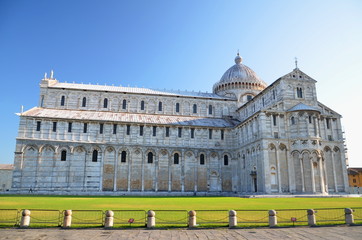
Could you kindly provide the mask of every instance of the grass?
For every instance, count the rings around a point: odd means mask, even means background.
[[[133,227],[143,227],[146,220],[145,212],[136,210],[155,210],[156,214],[157,227],[187,227],[187,210],[197,210],[197,220],[201,227],[227,226],[228,218],[228,210],[232,209],[239,210],[257,210],[255,211],[238,211],[238,220],[243,227],[268,226],[268,209],[277,209],[279,226],[291,226],[290,217],[297,217],[298,221],[295,225],[307,225],[306,210],[295,210],[281,211],[285,209],[319,209],[316,214],[318,220],[330,219],[317,224],[344,224],[344,207],[358,208],[356,214],[362,217],[362,198],[249,198],[227,197],[144,197],[78,196],[55,196],[19,195],[0,195],[0,217],[0,227],[6,227],[13,226],[21,216],[16,215],[18,211],[8,210],[4,209],[30,209],[32,213],[31,227],[52,227],[57,226],[61,223],[63,216],[61,211],[67,209],[73,210],[73,227],[101,227],[104,219],[104,212],[98,210],[131,210],[129,211],[115,211],[115,227],[121,228],[132,226],[126,222],[131,218],[137,219]],[[185,210],[183,211],[163,212],[158,210]],[[60,211],[37,211],[34,209],[54,210]],[[322,208],[340,208],[338,209],[322,210]],[[224,210],[222,211],[199,211],[201,210]],[[74,211],[76,210],[89,210],[87,211]]]
[[[253,210],[284,209],[332,208],[362,207],[362,198],[249,198],[227,197],[127,197],[123,196],[119,197],[103,196],[54,196],[18,195],[2,195],[0,198],[0,209],[44,209],[63,210],[67,209],[78,210],[114,210],[121,209],[144,210],[160,210],[164,209],[171,210],[212,210],[223,209],[228,210],[232,209]]]

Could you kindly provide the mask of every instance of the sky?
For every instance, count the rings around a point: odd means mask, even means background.
[[[15,144],[20,118],[14,113],[20,112],[22,106],[27,110],[39,104],[39,83],[45,73],[53,69],[55,78],[62,82],[88,83],[140,87],[211,92],[213,84],[219,81],[224,72],[233,65],[237,50],[243,58],[243,63],[251,68],[268,84],[293,70],[295,66],[294,59],[298,57],[298,67],[317,81],[318,100],[343,116],[342,123],[345,131],[350,167],[362,167],[362,160],[359,150],[362,133],[360,121],[362,97],[362,1],[356,0],[277,0],[271,1],[195,0],[143,0],[116,1],[48,0],[0,0],[0,74],[2,89],[0,96],[1,117],[0,132],[0,163],[13,163]]]

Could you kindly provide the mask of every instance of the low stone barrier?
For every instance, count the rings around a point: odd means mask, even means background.
[[[133,223],[137,223],[137,227],[145,227],[150,228],[176,226],[184,225],[190,228],[227,226],[230,228],[242,227],[258,226],[267,226],[271,227],[286,226],[297,224],[302,224],[310,226],[322,225],[326,223],[353,225],[362,223],[362,208],[336,208],[334,209],[303,209],[261,210],[193,210],[188,212],[185,210],[150,210],[146,212],[143,210],[109,210],[105,211],[97,210],[65,210],[61,212],[57,210],[25,209],[24,210],[4,209],[0,209],[0,225],[20,226],[20,228],[39,227],[60,226],[65,229],[84,224],[92,226],[102,226],[105,228],[114,228],[115,226],[131,227]]]

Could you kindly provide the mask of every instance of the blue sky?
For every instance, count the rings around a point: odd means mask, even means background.
[[[362,132],[359,121],[362,99],[362,1],[353,0],[253,1],[189,1],[185,0],[163,1],[89,1],[49,0],[39,1],[0,0],[0,72],[2,91],[0,95],[1,119],[0,129],[2,134],[0,141],[1,152],[0,163],[12,163],[18,126],[18,118],[14,113],[19,112],[22,104],[26,110],[38,105],[39,96],[39,83],[45,72],[54,69],[55,76],[59,81],[68,82],[131,86],[202,91],[212,92],[212,85],[219,80],[225,71],[234,64],[233,60],[238,49],[245,65],[250,66],[268,85],[294,68],[294,57],[298,57],[298,67],[317,81],[318,100],[343,115],[343,123],[346,133],[350,165],[362,167],[362,160],[358,153],[359,143]]]

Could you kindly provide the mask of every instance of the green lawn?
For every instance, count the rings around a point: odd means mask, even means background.
[[[249,198],[227,197],[126,197],[122,196],[118,197],[75,196],[37,196],[33,195],[29,196],[2,195],[0,198],[0,209],[46,209],[63,210],[67,209],[78,210],[115,210],[120,209],[159,210],[163,209],[176,210],[210,210],[223,209],[227,210],[234,209],[252,210],[285,209],[331,208],[362,207],[362,198]]]

